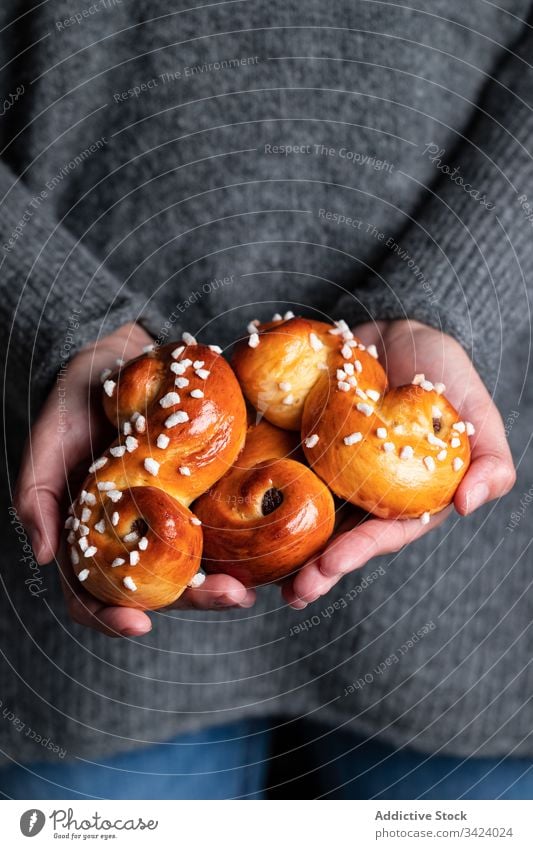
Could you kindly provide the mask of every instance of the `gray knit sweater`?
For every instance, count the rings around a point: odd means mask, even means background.
[[[395,743],[450,753],[533,755],[531,700],[533,696],[531,533],[533,461],[528,449],[533,405],[529,311],[533,265],[533,20],[530,0],[411,0],[406,5],[380,0],[231,0],[207,4],[178,0],[47,0],[40,4],[2,0],[0,18],[2,96],[0,245],[1,275],[0,329],[5,342],[5,429],[8,482],[2,493],[4,523],[0,624],[0,747],[7,757],[25,761],[62,757],[95,759],[196,728],[248,716],[311,716]],[[223,613],[155,612],[153,632],[141,639],[108,640],[67,620],[54,566],[38,569],[8,508],[24,439],[64,360],[79,347],[130,320],[139,320],[158,338],[176,338],[185,328],[207,343],[229,344],[250,320],[289,308],[309,316],[358,320],[411,316],[458,337],[475,361],[502,411],[520,473],[513,494],[466,520],[456,518],[399,554],[369,564],[337,585],[330,595],[299,613],[282,606],[277,589],[263,590],[253,610]]]

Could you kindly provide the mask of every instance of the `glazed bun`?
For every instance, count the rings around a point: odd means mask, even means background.
[[[301,318],[295,318],[285,321],[274,321],[260,325],[243,341],[236,348],[232,364],[244,394],[256,410],[270,422],[281,428],[300,431],[304,405],[308,394],[320,375],[320,370],[327,370],[330,355],[338,346],[338,340],[329,333],[331,325]]]
[[[117,378],[110,377],[104,382],[103,402],[105,414],[122,433],[116,445],[125,447],[119,462],[112,465],[121,485],[155,484],[187,506],[225,473],[243,446],[246,432],[246,410],[243,396],[232,369],[223,357],[207,346],[170,344],[129,362],[119,373]],[[160,465],[155,475],[144,463],[149,456]],[[139,449],[129,446],[139,442]],[[132,483],[133,473],[137,479]]]
[[[299,440],[295,434],[280,429],[264,421],[249,427],[244,448],[231,470],[194,504],[194,511],[202,521],[204,537],[204,569],[209,572],[222,572],[230,574],[248,587],[279,580],[285,577],[324,547],[333,530],[335,512],[333,499],[328,489],[311,470],[296,459]]]
[[[103,387],[103,405],[108,418],[119,428],[120,435],[104,454],[94,461],[67,523],[71,561],[79,579],[91,594],[109,604],[152,609],[168,605],[177,599],[198,572],[202,549],[202,525],[187,506],[224,474],[232,465],[243,446],[246,432],[246,408],[238,383],[229,365],[214,349],[205,346],[170,344],[145,354],[106,377]]]
[[[290,318],[255,327],[252,335],[237,346],[232,364],[246,396],[268,420],[292,429],[301,428],[302,444],[308,463],[336,495],[381,518],[421,518],[423,522],[449,504],[468,467],[470,458],[469,434],[474,433],[470,423],[462,422],[455,409],[443,395],[444,387],[417,375],[411,385],[389,389],[385,372],[378,361],[376,347],[363,345],[343,322],[331,325],[300,318]]]
[[[332,324],[287,316],[265,324],[251,323],[248,337],[237,344],[233,360],[234,372],[215,347],[198,345],[190,336],[185,344],[170,344],[148,352],[104,377],[102,406],[120,435],[102,456],[94,461],[66,523],[71,561],[78,579],[91,594],[109,604],[154,609],[172,604],[190,584],[199,584],[204,576],[198,573],[202,556],[206,571],[229,573],[249,587],[281,580],[323,549],[334,529],[333,494],[381,518],[420,518],[424,523],[450,503],[470,461],[471,424],[463,421],[443,394],[445,387],[417,374],[410,385],[390,388],[374,347],[362,344],[343,321]],[[243,392],[258,413],[259,423],[249,424]]]

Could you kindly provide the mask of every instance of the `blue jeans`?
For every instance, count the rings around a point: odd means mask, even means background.
[[[313,744],[313,757],[321,766],[318,773],[318,797],[329,799],[379,799],[388,800],[403,799],[446,800],[469,799],[533,799],[533,761],[525,758],[460,758],[420,753],[409,749],[397,750],[388,745],[363,739],[344,731],[334,731]]]
[[[27,799],[193,799],[261,798],[266,781],[270,743],[270,730],[267,721],[245,721],[240,723],[212,728],[199,733],[178,736],[167,743],[141,748],[94,763],[79,760],[69,762],[37,763],[0,768],[0,798]]]
[[[311,723],[299,723],[306,731],[301,740],[291,732],[289,740],[281,740],[268,721],[248,720],[187,735],[181,735],[166,743],[139,749],[95,763],[80,761],[11,765],[0,769],[0,798],[23,799],[228,799],[232,798],[263,799],[270,797],[268,787],[277,787],[274,796],[286,798],[377,799],[533,799],[533,762],[525,759],[463,759],[422,754],[409,750],[396,750],[384,744],[364,740],[348,732],[331,730]],[[282,762],[290,765],[290,772],[279,773]],[[304,785],[298,776],[307,774]]]

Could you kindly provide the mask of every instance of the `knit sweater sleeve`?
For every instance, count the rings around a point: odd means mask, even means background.
[[[143,298],[130,291],[91,254],[71,233],[48,214],[46,196],[33,194],[4,163],[0,162],[0,268],[3,295],[0,301],[0,333],[3,339],[11,401],[26,404],[31,397],[34,408],[42,402],[59,370],[75,352],[88,343],[104,336],[126,322],[138,321],[156,336],[162,319],[151,305],[149,293]]]
[[[470,124],[454,150],[444,151],[437,145],[424,144],[438,174],[435,184],[424,190],[425,199],[402,233],[384,245],[385,258],[374,277],[341,298],[339,314],[355,323],[366,320],[412,318],[438,328],[456,338],[468,352],[490,388],[497,379],[500,357],[506,341],[529,323],[533,273],[533,15],[512,51],[508,51],[487,83]]]

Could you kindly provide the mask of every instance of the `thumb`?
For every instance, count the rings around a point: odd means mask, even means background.
[[[476,426],[476,431],[472,445],[471,464],[454,497],[454,504],[458,512],[462,515],[470,514],[485,503],[503,496],[510,491],[516,480],[516,471],[501,417],[495,405],[489,398],[486,404],[472,416]]]

